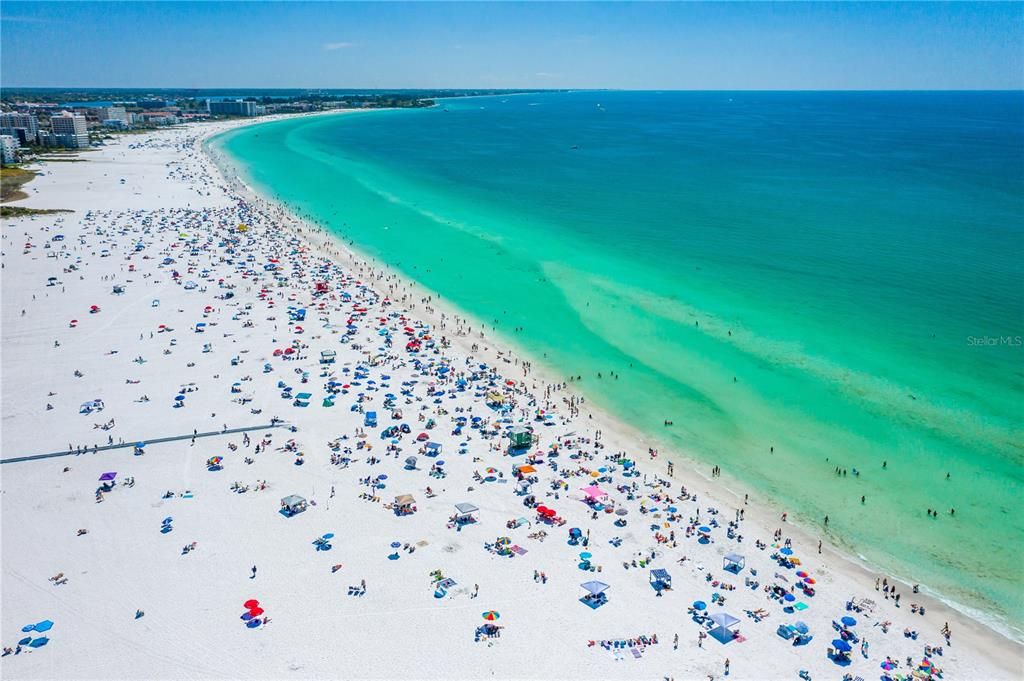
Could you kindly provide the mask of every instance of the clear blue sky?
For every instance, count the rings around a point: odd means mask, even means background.
[[[445,87],[693,89],[1022,89],[1024,82],[1024,6],[1020,3],[550,3],[121,2],[4,2],[0,8],[0,76],[5,87],[296,87],[425,88]]]

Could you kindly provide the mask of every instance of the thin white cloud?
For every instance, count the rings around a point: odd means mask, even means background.
[[[538,72],[534,75],[541,78],[558,78],[562,76],[558,73],[544,72]]]
[[[0,17],[0,21],[12,23],[38,23],[40,24],[55,23],[50,20],[39,17],[25,16],[16,16],[4,15]]]
[[[346,49],[354,47],[356,44],[352,42],[331,42],[323,44],[323,49],[329,51],[333,51],[341,49]]]

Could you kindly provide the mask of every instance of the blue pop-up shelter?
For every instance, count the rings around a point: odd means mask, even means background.
[[[662,568],[659,568],[650,570],[650,576],[649,580],[651,585],[656,591],[661,592],[662,590],[671,589],[671,583],[672,579],[668,571]]]
[[[710,636],[724,644],[731,642],[734,638],[734,634],[730,629],[741,621],[739,619],[727,613],[722,612],[711,615],[710,618],[717,626],[708,632]]]
[[[580,586],[587,592],[580,600],[580,601],[594,610],[608,602],[606,592],[610,585],[595,580],[582,583]]]

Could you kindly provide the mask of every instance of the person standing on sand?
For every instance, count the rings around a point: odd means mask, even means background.
[[[251,575],[250,579],[254,579],[256,578],[257,570],[257,566],[253,565],[251,569]]]

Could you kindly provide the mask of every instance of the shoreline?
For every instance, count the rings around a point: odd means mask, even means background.
[[[765,529],[780,526],[779,514],[786,511],[769,499],[752,499],[756,506],[744,505],[743,496],[758,493],[724,471],[717,482],[703,473],[701,466],[711,466],[692,452],[667,448],[656,436],[647,434],[625,423],[606,410],[588,403],[582,408],[593,416],[592,427],[602,431],[603,440],[616,451],[638,451],[642,448],[655,448],[660,456],[670,458],[678,465],[670,478],[719,501],[730,500],[735,508],[744,508],[748,517]],[[233,176],[253,201],[279,211],[296,225],[299,234],[334,257],[341,257],[358,271],[370,271],[378,283],[385,281],[398,282],[401,289],[432,300],[429,305],[411,303],[409,307],[433,326],[444,328],[445,320],[453,317],[483,328],[482,323],[422,284],[360,252],[357,244],[351,244],[320,225],[292,212],[291,208],[279,200],[261,194],[238,176]],[[928,622],[948,621],[955,623],[958,637],[965,631],[973,643],[991,658],[1005,664],[1005,670],[1012,677],[1024,672],[1024,638],[1013,638],[1009,625],[1001,621],[998,629],[967,611],[970,606],[948,601],[922,584],[920,593],[912,594],[911,599],[928,607]],[[900,585],[902,594],[911,595],[912,584],[908,581],[888,575],[851,550],[831,545],[796,517],[782,525],[799,545],[812,546],[821,538],[822,554],[835,571],[848,577],[866,592],[872,590],[874,580],[884,578]],[[543,390],[543,386],[565,382],[558,370],[496,332],[482,335],[483,349],[472,349],[472,338],[453,336],[448,338],[465,354],[479,356],[495,367],[509,360],[517,367],[520,361],[529,361],[533,391]],[[228,172],[209,151],[209,141],[227,131],[210,131],[202,137],[202,148],[229,185]],[[559,397],[585,397],[585,389],[574,383],[567,383],[566,391]],[[268,120],[243,121],[240,127],[272,122]],[[310,115],[301,114],[281,117],[290,118]],[[232,157],[232,162],[242,164]]]
[[[711,480],[683,454],[644,457],[642,447],[660,445],[585,400],[574,413],[563,404],[583,383],[550,393],[549,428],[533,419],[558,368],[537,361],[523,376],[529,356],[497,333],[479,338],[479,323],[417,283],[362,255],[348,242],[245,186],[245,194],[226,188],[239,162],[222,174],[204,141],[216,133],[259,119],[158,131],[96,152],[96,163],[51,165],[28,204],[61,201],[75,214],[4,222],[4,449],[12,456],[107,440],[105,420],[128,448],[2,466],[4,646],[14,644],[27,621],[55,620],[51,646],[0,659],[4,678],[336,678],[340,669],[357,678],[701,679],[720,675],[727,657],[736,679],[786,679],[805,669],[816,679],[837,678],[845,671],[872,679],[885,655],[895,655],[899,674],[915,669],[925,645],[941,645],[942,609],[901,586],[902,608],[872,591],[871,575],[826,550],[818,557],[813,541],[792,521],[783,525],[819,593],[804,600],[790,566],[782,567],[760,546],[780,523],[767,499],[743,505],[742,488],[727,477]],[[931,658],[948,680],[1020,678],[1019,647],[954,613],[952,642]],[[410,435],[397,450],[364,421],[361,408],[382,410],[383,425],[438,419],[429,439],[442,443],[445,475],[434,476],[434,459],[403,467],[402,457],[423,452]],[[705,627],[684,612],[694,598],[712,602],[713,588],[729,598],[724,609],[740,618],[741,641],[699,643]],[[562,512],[567,525],[542,526],[514,492],[508,474],[528,459],[539,469],[531,494]],[[842,669],[825,656],[833,621],[855,614],[858,634],[871,644]],[[611,516],[593,517],[576,489],[598,477],[597,465],[611,467],[603,486],[628,516],[620,527]],[[533,423],[540,451],[556,445],[561,457],[508,457],[500,432],[516,420]],[[325,376],[387,383],[344,392],[334,410],[319,403]],[[572,526],[585,527],[598,574],[582,573],[565,533]],[[597,578],[612,585],[610,603],[593,611],[580,605],[577,583]],[[275,623],[250,630],[238,619],[240,603],[258,597]],[[404,351],[403,323],[449,341],[415,354]],[[473,641],[480,611],[500,610],[501,638]],[[806,621],[815,640],[804,648],[778,637],[776,626]],[[480,521],[458,530],[446,524],[459,501],[479,505]],[[593,644],[654,634],[662,640],[632,653]],[[414,493],[420,507],[412,516],[390,513],[379,502]],[[296,493],[311,500],[307,512],[283,520],[278,499]],[[487,385],[498,385],[515,404],[500,414],[483,404]],[[308,408],[281,399],[281,380],[315,394]],[[646,568],[668,568],[674,588],[656,598]],[[480,415],[487,430],[448,433],[460,412]],[[130,479],[94,502],[92,490],[108,470]],[[510,535],[524,554],[500,556],[486,548],[496,535]],[[721,571],[725,551],[745,553],[748,569],[735,576]],[[877,602],[873,614],[844,612],[844,602],[865,596]],[[287,322],[284,306],[309,307],[303,333]],[[433,593],[432,568],[457,581],[446,597]],[[366,500],[369,476],[390,475],[379,501]],[[766,593],[772,583],[805,601],[789,608]],[[398,417],[379,401],[387,388],[403,393]],[[334,552],[314,551],[309,539],[334,531]],[[79,415],[80,401],[106,400],[100,415]],[[621,451],[635,462],[636,477],[618,476]],[[337,350],[337,364],[324,368],[316,359],[323,348]],[[296,428],[261,430],[276,414]],[[713,526],[709,542],[692,535],[700,521]],[[392,330],[396,343],[385,350],[378,323]],[[134,438],[153,438],[142,456],[132,453]],[[251,444],[227,429],[258,428]],[[410,548],[388,557],[387,543],[404,541]],[[174,393],[187,389],[187,408],[174,408]],[[911,615],[909,601],[926,604],[928,616]],[[366,596],[352,597],[361,577],[370,581]],[[289,344],[301,355],[288,362],[278,351]],[[327,297],[313,296],[314,283],[329,282]],[[210,455],[223,456],[224,472],[210,469]],[[174,534],[162,534],[160,518],[173,518]],[[505,480],[477,479],[484,466]],[[46,582],[55,572],[71,580],[62,586]],[[178,552],[182,542],[198,543],[197,553]],[[491,367],[480,379],[470,358]],[[459,375],[471,378],[467,391],[455,389]],[[195,428],[210,436],[189,446]],[[918,630],[921,640],[901,636],[904,628]],[[283,263],[268,275],[267,260]],[[298,385],[303,369],[315,378]]]

